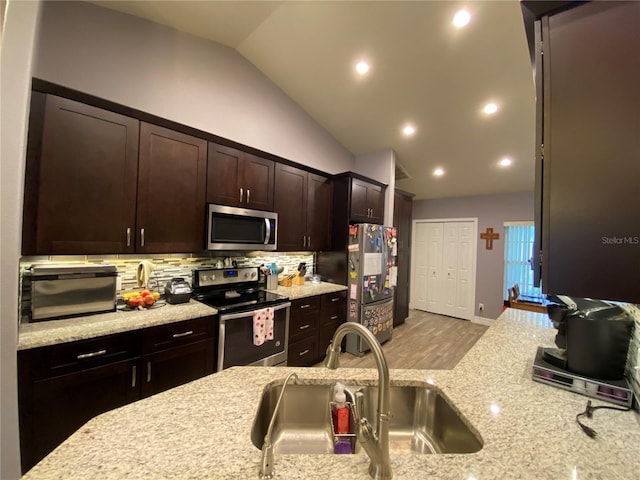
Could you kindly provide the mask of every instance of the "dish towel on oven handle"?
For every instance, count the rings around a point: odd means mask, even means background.
[[[273,334],[274,322],[273,324],[274,316],[274,309],[271,307],[267,307],[253,312],[253,344],[258,347],[268,340],[273,340],[274,336]]]

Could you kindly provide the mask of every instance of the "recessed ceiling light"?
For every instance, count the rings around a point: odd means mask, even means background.
[[[355,68],[358,73],[362,75],[366,74],[369,70],[369,68],[370,68],[368,63],[364,61],[361,61],[357,63]]]
[[[513,162],[512,159],[508,158],[509,157],[505,157],[499,161],[499,165],[502,167],[506,167],[511,166]]]
[[[443,176],[445,172],[443,168],[438,167],[433,171],[433,175],[437,177]]]
[[[471,16],[468,11],[464,10],[459,10],[455,15],[453,20],[453,24],[457,27],[460,28],[465,26],[470,22]]]
[[[414,126],[410,125],[406,125],[403,129],[402,131],[405,136],[410,136],[414,134],[416,130]]]
[[[484,107],[483,109],[484,113],[488,114],[489,115],[496,113],[498,110],[498,106],[494,103],[487,103]]]

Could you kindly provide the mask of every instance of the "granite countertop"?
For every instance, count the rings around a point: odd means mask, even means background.
[[[19,327],[19,335],[17,349],[21,350],[92,338],[101,336],[187,320],[216,314],[218,310],[191,299],[188,303],[173,305],[166,303],[165,306],[141,310],[126,310],[59,320],[55,320],[29,323],[22,323]],[[300,298],[346,290],[347,286],[324,282],[317,284],[306,282],[303,286],[281,287],[269,291],[286,296],[293,300]]]
[[[289,287],[281,286],[279,285],[277,289],[267,289],[267,291],[275,293],[289,297],[290,300],[294,300],[307,297],[342,291],[346,291],[348,287],[343,285],[325,282],[314,283],[306,281],[304,285],[294,285]]]
[[[213,315],[217,314],[217,310],[194,300],[185,303],[173,305],[167,303],[163,306],[140,310],[118,310],[114,312],[57,320],[28,323],[22,323],[19,327],[19,332],[17,349],[21,350],[87,339],[149,327]]]
[[[636,479],[640,468],[640,428],[637,413],[599,410],[586,423],[599,431],[597,439],[588,438],[575,423],[575,415],[585,409],[587,397],[531,381],[531,368],[537,345],[552,345],[555,332],[542,314],[508,308],[453,370],[390,370],[392,384],[405,386],[427,381],[443,392],[483,438],[484,446],[478,453],[433,455],[397,454],[390,457],[395,479],[413,479],[491,480],[498,479]],[[273,382],[281,382],[289,372],[296,372],[303,383],[330,383],[339,379],[352,384],[377,383],[377,371],[369,369],[344,369],[273,367],[234,367],[99,416],[90,421],[29,472],[24,480],[60,478],[161,479],[257,479],[261,451],[251,443],[250,436],[253,421],[264,387]],[[368,458],[361,448],[356,455],[275,455],[276,479],[368,479]]]

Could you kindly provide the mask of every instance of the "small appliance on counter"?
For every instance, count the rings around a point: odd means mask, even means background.
[[[49,320],[104,312],[115,311],[116,307],[116,290],[117,270],[114,265],[36,265],[31,268],[31,300],[30,317],[31,321]]]
[[[549,317],[558,331],[555,338],[555,343],[558,348],[547,348],[539,347],[533,366],[533,379],[602,400],[627,406],[631,404],[633,395],[624,376],[630,340],[635,320],[621,307],[605,301],[563,296],[550,296],[547,310]]]
[[[192,290],[188,282],[183,278],[177,277],[172,279],[165,285],[165,298],[168,303],[175,304],[188,303],[191,297]]]

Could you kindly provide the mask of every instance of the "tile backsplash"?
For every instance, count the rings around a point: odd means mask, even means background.
[[[122,287],[116,292],[119,298],[123,292],[137,287],[136,275],[139,262],[145,260],[152,262],[155,268],[151,276],[150,288],[162,293],[167,282],[171,279],[177,277],[183,277],[192,283],[192,271],[198,268],[214,267],[220,259],[230,258],[236,261],[239,266],[256,266],[274,263],[284,268],[286,272],[295,270],[300,262],[306,262],[309,275],[315,272],[314,254],[306,252],[226,252],[228,255],[210,254],[174,254],[120,255],[34,256],[21,258],[20,264],[21,298],[20,302],[21,308],[20,321],[24,322],[29,320],[30,298],[30,267],[35,264],[51,264],[62,265],[85,264],[111,264],[117,266],[119,281]]]

